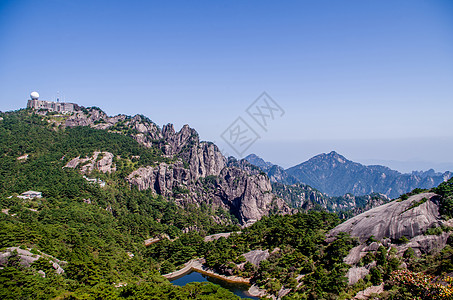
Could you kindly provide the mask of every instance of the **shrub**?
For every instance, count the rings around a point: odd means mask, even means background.
[[[415,256],[415,251],[410,247],[404,252],[403,257],[406,258],[414,258]]]
[[[403,236],[401,237],[397,240],[394,242],[397,244],[405,244],[409,242],[409,239],[407,237]]]
[[[412,295],[412,299],[431,299],[435,300],[440,299],[452,299],[453,295],[452,278],[448,276],[442,278],[443,283],[439,280],[435,281],[433,277],[422,273],[418,273],[412,272],[408,270],[399,270],[391,273],[390,282],[388,283],[399,286],[403,288]]]
[[[382,274],[379,268],[375,267],[370,270],[370,281],[373,285],[377,285],[381,283],[382,281]]]

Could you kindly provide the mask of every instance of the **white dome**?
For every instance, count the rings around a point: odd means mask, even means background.
[[[32,100],[37,100],[39,97],[39,93],[35,91],[31,93],[30,96]]]

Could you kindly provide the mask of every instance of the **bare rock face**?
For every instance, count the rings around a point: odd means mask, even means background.
[[[439,235],[424,235],[429,228],[436,227],[445,223],[441,218],[439,211],[439,204],[440,196],[434,193],[422,193],[410,197],[406,200],[396,200],[365,212],[350,219],[331,230],[328,234],[328,240],[334,239],[337,234],[341,232],[345,232],[359,239],[360,245],[353,248],[345,258],[344,262],[352,266],[347,274],[350,284],[353,284],[368,274],[369,270],[373,265],[369,265],[361,267],[357,265],[361,259],[370,252],[375,252],[381,246],[387,249],[394,248],[397,250],[397,255],[401,256],[408,248],[412,248],[417,256],[439,250],[445,247],[450,233],[446,231]],[[398,240],[403,237],[407,238],[408,243],[399,243]],[[375,241],[370,243],[371,236]]]
[[[155,167],[149,166],[140,168],[129,175],[127,179],[132,185],[136,185],[141,190],[146,190],[150,189],[156,193],[165,196],[171,196],[174,188],[180,185],[188,185],[191,179],[191,175],[189,170],[185,169],[183,163],[180,161],[174,164],[170,164],[162,163]]]
[[[104,173],[111,173],[116,171],[116,167],[113,162],[114,155],[109,152],[96,152],[90,157],[82,158],[78,157],[73,159],[66,164],[65,167],[70,168],[77,168],[80,164],[80,169],[81,173],[88,174],[92,172],[93,170],[97,170]]]
[[[175,132],[172,123],[164,126],[162,130],[163,140],[161,148],[164,154],[171,156],[177,155],[185,161],[189,163],[189,167],[193,180],[211,175],[218,176],[223,168],[226,166],[226,160],[217,147],[217,146],[212,143],[204,142],[199,141],[198,133],[187,125],[184,125],[182,129],[178,132]]]
[[[147,147],[152,147],[156,140],[160,140],[163,138],[162,134],[160,130],[157,125],[147,118],[141,115],[137,115],[130,119],[126,119],[123,126],[131,128],[137,132],[131,135],[136,141],[143,145]]]
[[[362,291],[359,291],[355,297],[352,299],[370,299],[373,293],[374,294],[379,294],[383,292],[384,290],[384,283],[379,284],[381,285],[375,286],[371,286]]]
[[[260,262],[269,258],[270,254],[268,249],[264,250],[253,250],[248,252],[242,255],[245,257],[246,261],[256,266],[259,266]]]
[[[385,237],[393,239],[398,239],[404,236],[410,239],[416,236],[421,235],[430,227],[441,223],[441,218],[438,205],[439,196],[433,193],[423,193],[409,197],[407,200],[401,201],[397,200],[372,209],[350,219],[331,230],[329,234],[333,237],[340,232],[346,232],[350,234],[354,237],[358,237],[361,242],[366,241],[369,237],[374,236],[377,240],[381,240]]]
[[[198,142],[198,133],[187,125],[184,125],[180,131],[176,133],[174,129],[173,124],[168,124],[163,126],[162,130],[162,134],[166,144],[168,146],[163,149],[165,154],[172,155],[179,153],[183,150],[184,147],[193,145]]]
[[[65,126],[69,127],[82,126],[88,126],[92,125],[96,121],[102,118],[106,118],[107,116],[105,113],[99,110],[93,110],[92,114],[87,114],[87,112],[81,111],[74,112],[65,122]]]
[[[223,169],[217,181],[216,179],[213,198],[215,202],[222,203],[229,208],[242,224],[249,225],[260,219],[263,215],[267,215],[271,212],[288,213],[293,212],[284,201],[271,193],[272,189],[268,176],[260,174],[256,175],[251,175],[236,167],[228,167]]]
[[[355,284],[356,283],[361,279],[365,277],[365,276],[369,274],[369,269],[366,267],[352,267],[354,268],[350,268],[347,273],[346,276],[348,279],[348,284],[351,285]]]
[[[269,179],[264,175],[250,175],[238,168],[230,167],[225,167],[208,185],[203,184],[204,180],[199,181],[195,184],[190,184],[196,180],[197,173],[193,174],[190,170],[184,168],[183,162],[180,162],[170,165],[162,163],[154,167],[150,166],[141,168],[131,173],[127,178],[130,183],[137,186],[141,190],[151,189],[155,193],[167,196],[175,195],[174,189],[181,187],[187,190],[185,194],[178,196],[190,198],[193,202],[198,203],[204,202],[218,207],[222,207],[233,213],[243,225],[250,224],[260,219],[263,215],[267,215],[272,211],[283,213],[291,213],[292,211],[283,200],[274,196],[271,192],[271,187]]]
[[[151,166],[143,167],[131,173],[127,178],[130,183],[137,186],[141,190],[151,189],[155,193],[167,196],[175,195],[174,190],[182,186],[187,190],[184,195],[178,195],[182,200],[198,203],[204,202],[216,206],[222,207],[233,213],[242,224],[250,224],[273,211],[278,212],[288,213],[292,211],[283,200],[272,195],[272,188],[268,177],[251,168],[250,164],[243,166],[246,162],[228,164],[226,159],[214,144],[206,142],[200,142],[198,135],[195,130],[186,125],[177,133],[174,129],[172,124],[163,126],[162,133],[163,138],[160,142],[161,149],[168,157],[180,157],[178,161],[170,165],[162,163],[157,166]],[[212,175],[214,181],[206,188],[204,178]]]
[[[211,143],[201,142],[196,146],[192,147],[187,158],[189,162],[189,167],[194,180],[196,180],[201,177],[205,177],[211,175],[218,176],[222,170],[226,165],[226,160],[218,149],[215,145]]]
[[[417,236],[411,239],[408,243],[401,245],[397,246],[398,253],[401,257],[408,248],[413,249],[416,256],[420,256],[422,254],[428,253],[434,249],[440,249],[444,248],[448,240],[450,233],[444,232],[439,235],[423,235]]]

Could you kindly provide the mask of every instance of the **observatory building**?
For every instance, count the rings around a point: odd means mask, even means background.
[[[65,113],[69,112],[73,112],[77,110],[78,109],[78,105],[73,103],[63,102],[58,102],[39,100],[39,94],[36,92],[32,92],[30,95],[31,100],[28,100],[27,107],[28,108],[36,109],[37,110],[41,109],[45,110]]]

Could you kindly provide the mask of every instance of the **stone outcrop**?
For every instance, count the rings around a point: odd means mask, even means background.
[[[108,116],[100,109],[95,109],[85,110],[87,109],[75,112],[67,119],[66,118],[65,126],[69,127],[82,126],[91,126],[93,127],[97,125],[102,125],[97,127],[100,129],[105,129],[117,122],[112,120],[110,121]],[[122,118],[126,116],[124,116],[117,118]]]
[[[246,261],[256,266],[259,266],[260,262],[269,258],[270,254],[268,249],[264,250],[253,250],[248,252],[242,255],[245,257]]]
[[[157,125],[147,118],[141,115],[135,115],[133,118],[125,115],[119,115],[110,117],[101,110],[97,108],[88,108],[76,112],[67,118],[64,125],[68,127],[83,126],[89,126],[93,128],[107,130],[112,132],[123,133],[127,132],[138,142],[148,147],[152,147],[154,142],[163,138],[162,134]],[[128,131],[132,129],[132,133]]]
[[[80,166],[80,171],[84,174],[88,174],[95,170],[105,173],[111,173],[116,171],[116,167],[113,161],[114,155],[109,152],[102,152],[94,151],[93,156],[84,158],[77,157],[68,162],[64,167],[69,168],[76,168]]]
[[[17,253],[19,260],[20,265],[24,267],[31,267],[32,263],[36,261],[40,258],[45,258],[51,263],[53,268],[57,274],[61,274],[65,272],[62,266],[68,262],[64,261],[61,261],[52,256],[42,253],[36,254],[32,253],[30,249],[22,249],[18,247],[11,247],[7,248],[0,252],[0,266],[6,266],[11,255]],[[45,272],[40,272],[40,274],[45,276]]]
[[[192,179],[190,171],[184,167],[183,161],[180,161],[173,164],[160,163],[160,164],[154,167],[152,166],[142,167],[137,170],[132,172],[127,178],[130,183],[137,186],[139,190],[151,190],[155,193],[165,196],[169,196],[173,195],[173,189],[179,186],[185,186],[189,185]]]
[[[241,169],[234,167],[224,168],[215,184],[215,189],[214,198],[223,202],[239,219],[243,223],[252,223],[260,219],[263,215],[267,215],[272,210],[284,213],[290,213],[291,211],[285,202],[281,199],[272,194],[272,188],[269,180],[267,176],[262,174],[254,175],[250,175]]]
[[[375,294],[379,294],[383,292],[384,290],[384,283],[381,283],[381,284],[377,286],[373,286],[369,287],[366,289],[357,293],[355,297],[352,299],[370,299],[371,295]]]
[[[221,238],[222,237],[227,238],[234,232],[228,232],[224,233],[221,233],[209,235],[204,237],[204,242],[210,242]],[[234,233],[239,234],[242,232],[238,231],[240,232],[236,232]]]
[[[422,234],[429,228],[441,224],[441,218],[438,204],[439,196],[433,193],[422,193],[410,197],[403,201],[397,200],[372,209],[350,219],[336,227],[329,233],[334,236],[340,232],[346,232],[358,238],[362,243],[372,236],[379,241],[386,237],[396,240],[404,236],[409,239]]]
[[[162,163],[154,167],[150,166],[141,168],[131,173],[127,178],[130,183],[137,186],[141,190],[151,189],[154,192],[166,196],[173,196],[177,193],[179,197],[187,198],[196,203],[204,202],[218,207],[222,207],[228,210],[236,216],[242,224],[250,224],[260,219],[263,215],[267,215],[272,211],[283,213],[291,213],[291,210],[285,202],[271,193],[272,188],[267,176],[261,174],[255,175],[251,175],[239,168],[233,167],[224,167],[218,176],[213,176],[208,180],[201,178],[200,173],[184,168],[183,162],[178,162],[171,165]],[[184,192],[178,191],[179,188],[183,188]]]
[[[405,200],[400,199],[369,210],[352,218],[337,226],[328,233],[327,241],[332,241],[338,233],[345,232],[358,239],[360,243],[359,245],[350,250],[349,254],[345,257],[344,262],[352,266],[347,274],[350,285],[367,275],[376,262],[363,266],[358,265],[361,259],[370,252],[375,253],[382,245],[388,252],[390,248],[395,248],[397,256],[402,256],[408,248],[412,248],[416,256],[437,251],[444,248],[450,235],[450,232],[443,232],[438,235],[426,235],[428,229],[442,225],[450,227],[450,223],[442,220],[439,210],[439,206],[440,196],[434,193],[422,193],[414,195]],[[405,238],[406,242],[402,242],[401,238]]]

